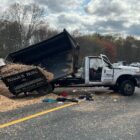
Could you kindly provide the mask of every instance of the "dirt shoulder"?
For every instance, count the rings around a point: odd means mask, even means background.
[[[49,98],[54,98],[56,95],[52,93],[48,95],[40,95],[36,92],[31,93],[27,96],[29,97],[25,97],[25,96],[26,95],[22,94],[17,97],[14,97],[9,91],[7,87],[1,82],[0,83],[0,112],[3,112],[12,110],[23,107],[29,105],[41,102],[43,101],[41,100],[48,97]]]

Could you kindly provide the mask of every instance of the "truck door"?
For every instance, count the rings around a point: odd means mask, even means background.
[[[101,55],[102,61],[103,63],[102,76],[101,80],[103,84],[111,84],[113,80],[114,74],[114,70],[112,65],[108,58],[104,55]]]
[[[103,66],[102,59],[99,57],[87,57],[85,63],[85,83],[88,84],[92,84],[94,85],[103,83],[101,82],[102,78],[102,74]]]

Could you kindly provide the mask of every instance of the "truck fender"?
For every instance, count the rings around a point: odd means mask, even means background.
[[[121,75],[121,77],[120,75],[116,81],[116,85],[119,86],[120,84],[121,83],[125,80],[131,80],[134,84],[136,87],[137,85],[138,84],[136,79],[135,76],[129,75]]]

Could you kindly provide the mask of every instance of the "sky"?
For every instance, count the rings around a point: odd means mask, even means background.
[[[96,33],[94,32],[105,34],[113,34],[130,35],[138,37],[140,37],[140,1],[138,0],[20,0],[22,1],[16,0],[0,0],[0,9],[2,10],[6,8],[11,4],[15,2],[17,2],[25,4],[36,3],[39,5],[43,6],[45,9],[45,19],[49,24],[52,28],[61,30],[65,27],[68,31],[72,31],[77,30],[81,33],[85,34],[88,33]]]

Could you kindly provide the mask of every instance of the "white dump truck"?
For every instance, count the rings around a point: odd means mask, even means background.
[[[59,84],[65,86],[75,86],[75,84],[81,86],[101,86],[108,87],[116,92],[119,92],[124,95],[127,96],[133,95],[135,90],[135,87],[140,87],[140,68],[128,66],[124,66],[122,65],[114,67],[106,56],[101,54],[100,56],[88,56],[84,58],[83,64],[78,73],[75,74],[75,77],[72,78],[68,77],[62,79],[58,81]]]

